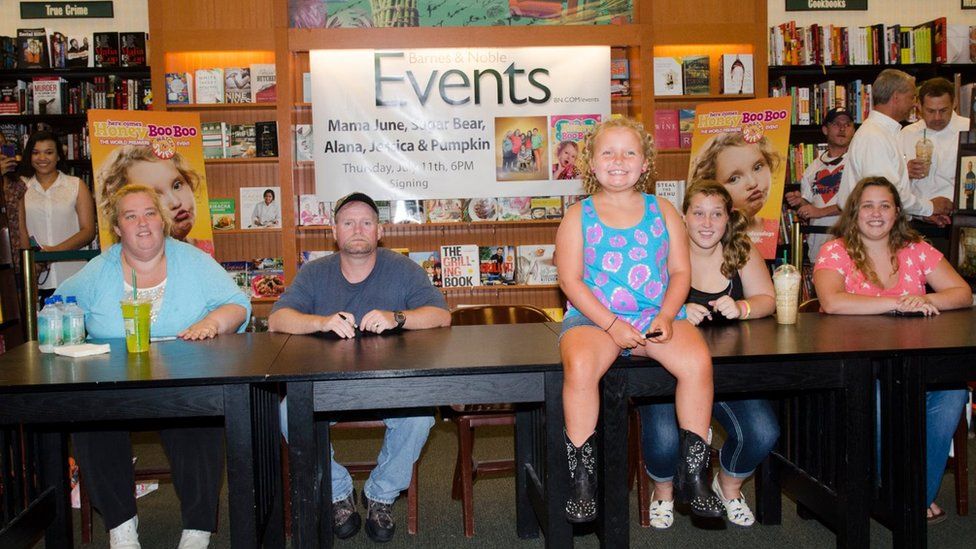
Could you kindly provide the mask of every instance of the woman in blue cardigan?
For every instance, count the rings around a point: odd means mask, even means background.
[[[123,338],[124,330],[119,302],[134,291],[129,283],[135,272],[138,298],[151,300],[151,332],[154,337],[174,336],[187,340],[209,339],[218,335],[243,331],[250,312],[249,300],[210,256],[192,246],[169,238],[169,220],[157,194],[147,186],[128,185],[115,191],[109,199],[106,213],[118,242],[57,288],[60,295],[74,295],[85,313],[86,329],[92,338]],[[216,526],[218,499],[224,459],[222,427],[185,427],[161,430],[160,435],[171,464],[174,485],[181,502],[183,533],[178,547],[182,549],[205,548]],[[93,504],[103,516],[112,548],[139,549],[131,445],[128,431],[76,432],[73,437],[74,451]]]

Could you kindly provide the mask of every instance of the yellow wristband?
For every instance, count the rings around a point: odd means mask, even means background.
[[[745,299],[738,301],[743,304],[744,304],[745,308],[745,313],[740,315],[740,319],[748,319],[751,313],[751,307],[749,303],[746,299]]]

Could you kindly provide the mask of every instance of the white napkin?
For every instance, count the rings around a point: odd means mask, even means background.
[[[54,352],[59,355],[71,357],[82,357],[107,353],[110,351],[110,344],[81,344],[79,345],[72,345],[55,347]]]

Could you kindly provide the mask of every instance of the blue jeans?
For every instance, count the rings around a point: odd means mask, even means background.
[[[392,504],[402,491],[409,486],[412,475],[412,469],[426,442],[430,430],[434,423],[433,416],[415,416],[384,418],[386,429],[383,443],[377,461],[377,465],[372,471],[363,489],[366,496],[371,500],[383,503]],[[334,459],[334,448],[330,443],[332,498],[333,502],[341,501],[350,495],[353,489],[352,479],[347,469]],[[288,438],[287,421],[287,397],[280,402],[281,431],[287,442]]]
[[[731,400],[715,402],[713,406],[713,418],[718,420],[727,433],[727,439],[719,453],[719,460],[723,471],[730,477],[742,478],[750,476],[775,445],[779,437],[779,424],[775,413],[768,400]],[[642,445],[646,470],[651,478],[658,482],[671,481],[677,469],[679,460],[679,434],[674,403],[664,403],[639,406],[642,426]]]
[[[965,388],[955,390],[926,391],[926,504],[930,505],[934,502],[940,488],[947,462],[950,445],[962,413],[968,400],[968,392]],[[876,384],[878,394],[876,400],[876,461],[880,473],[881,436],[880,415],[880,383]]]

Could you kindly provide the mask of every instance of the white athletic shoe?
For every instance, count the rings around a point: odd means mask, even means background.
[[[138,537],[138,517],[134,516],[130,519],[109,531],[110,549],[141,549]]]
[[[724,505],[728,519],[732,524],[743,527],[748,527],[754,524],[755,518],[743,496],[733,499],[726,499],[721,490],[718,474],[713,479],[712,487],[713,492],[717,495]]]
[[[658,500],[652,500],[649,506],[650,524],[653,528],[660,529],[666,529],[672,526],[674,518],[674,501]]]
[[[207,549],[209,546],[211,536],[211,532],[207,531],[188,529],[182,531],[181,538],[178,545],[178,549]]]

